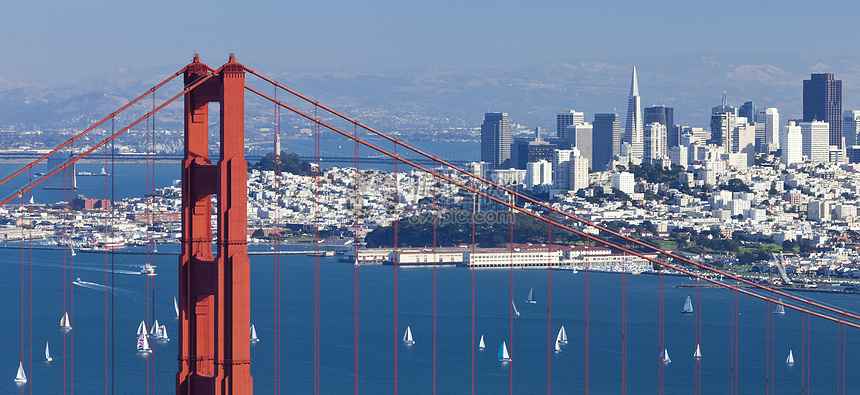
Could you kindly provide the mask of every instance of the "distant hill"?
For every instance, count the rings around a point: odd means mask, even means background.
[[[764,55],[688,54],[662,57],[646,56],[612,60],[580,60],[538,65],[522,68],[500,68],[485,70],[409,70],[381,73],[356,73],[345,71],[301,71],[278,66],[252,65],[256,69],[314,99],[378,128],[420,138],[429,132],[461,127],[478,128],[486,110],[507,112],[512,123],[554,131],[555,113],[569,109],[585,112],[589,121],[595,112],[618,112],[624,121],[632,66],[637,65],[643,107],[659,104],[675,107],[675,123],[697,126],[707,126],[710,108],[720,103],[722,92],[727,91],[729,102],[736,107],[750,99],[758,105],[779,107],[783,120],[801,116],[802,81],[812,72],[834,72],[843,82],[843,108],[848,109],[860,108],[860,95],[854,94],[860,86],[860,58],[814,58],[798,54]],[[16,80],[11,76],[0,76],[0,128],[82,128],[113,111],[177,70],[178,66],[151,69],[127,69],[108,72],[83,80]],[[248,135],[273,124],[273,107],[248,93]],[[159,113],[156,119],[157,127],[181,130],[181,100]],[[157,104],[181,90],[181,77],[155,98]],[[284,115],[283,128],[307,127],[307,123]],[[133,111],[138,116],[152,109],[152,101],[148,98]]]

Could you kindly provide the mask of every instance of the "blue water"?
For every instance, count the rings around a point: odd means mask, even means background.
[[[74,372],[74,389],[79,393],[101,393],[111,378],[105,364],[112,365],[116,393],[146,393],[148,360],[155,366],[149,375],[155,394],[173,393],[177,341],[153,343],[154,353],[145,358],[135,352],[136,328],[143,318],[150,325],[151,303],[147,311],[146,277],[136,273],[145,256],[78,253],[74,260],[74,273],[65,279],[66,308],[72,313],[72,333],[63,333],[57,324],[63,313],[63,255],[55,251],[32,251],[32,326],[25,322],[21,338],[21,252],[17,249],[0,249],[0,287],[6,300],[0,307],[5,326],[0,348],[0,372],[6,372],[8,381],[0,380],[0,394],[32,389],[34,393],[62,393],[65,354],[66,388]],[[506,270],[475,271],[475,338],[471,338],[471,271],[460,268],[439,268],[436,272],[436,388],[439,393],[470,393],[472,347],[483,333],[488,349],[475,352],[474,385],[477,393],[508,393],[511,373],[514,393],[545,393],[549,367],[553,393],[582,393],[584,372],[584,273],[552,272],[552,322],[548,329],[547,272],[542,270],[514,270],[514,299],[522,315],[513,319],[513,340],[510,336],[510,272]],[[389,266],[363,266],[359,268],[359,388],[361,393],[391,393],[394,389],[394,352],[396,348],[399,393],[430,393],[433,383],[433,269],[399,269],[398,274],[398,318],[394,324],[394,268]],[[280,335],[274,332],[273,298],[274,256],[252,255],[252,317],[261,341],[251,345],[255,392],[273,393],[273,338],[281,336],[281,393],[313,393],[314,257],[282,256],[280,262],[282,318]],[[739,387],[742,393],[764,393],[765,383],[767,317],[775,318],[775,393],[801,393],[801,315],[793,311],[774,317],[764,302],[741,296],[738,309]],[[353,389],[353,281],[356,268],[332,258],[320,258],[320,388],[323,393],[348,393]],[[620,393],[621,275],[592,273],[590,277],[590,390],[596,393]],[[658,361],[658,276],[628,276],[628,393],[656,393]],[[704,288],[701,292],[703,394],[729,393],[731,292]],[[679,314],[685,298],[695,290],[675,287],[687,278],[665,277],[665,340],[673,362],[665,367],[665,393],[691,393],[694,379],[694,316]],[[812,393],[836,393],[836,325],[815,319],[812,323]],[[156,256],[155,315],[175,338],[177,334],[172,302],[176,291],[176,255]],[[114,314],[108,325],[106,341],[105,291],[70,285],[75,276],[92,283],[115,285]],[[858,330],[848,330],[846,371],[854,373],[860,364]],[[857,296],[802,294],[838,306],[857,306]],[[559,355],[546,352],[562,323],[571,341]],[[20,388],[12,381],[23,347],[29,383]],[[507,342],[513,361],[510,365],[499,364],[495,355],[502,341]],[[412,328],[416,344],[408,347],[399,342],[407,325]],[[28,301],[29,253],[24,251],[25,297]],[[50,341],[54,362],[45,363],[43,355],[45,341]],[[521,303],[533,286],[538,304]],[[791,368],[783,363],[791,348],[798,363]],[[860,378],[853,374],[847,378],[847,388],[857,388]],[[164,245],[159,251],[175,250],[177,245]],[[111,258],[117,273],[110,276]],[[32,327],[32,353],[28,345]]]

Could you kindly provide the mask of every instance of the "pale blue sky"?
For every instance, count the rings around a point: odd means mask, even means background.
[[[0,78],[90,77],[114,69],[171,65],[182,66],[196,50],[207,64],[220,65],[231,51],[236,53],[240,61],[250,66],[260,65],[368,72],[409,68],[455,69],[478,69],[525,66],[549,62],[624,58],[628,56],[694,53],[797,53],[814,56],[856,52],[858,1],[682,1],[664,0],[642,1],[435,1],[431,2],[314,0],[300,2],[276,0],[238,2],[165,0],[127,1],[15,1],[3,0],[0,15],[0,55]]]

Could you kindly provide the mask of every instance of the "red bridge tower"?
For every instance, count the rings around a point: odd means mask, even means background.
[[[203,76],[215,73],[211,78],[185,95],[185,154],[182,164],[182,248],[179,260],[179,369],[176,376],[176,394],[252,394],[253,380],[250,373],[250,277],[247,250],[247,166],[244,156],[244,97],[245,71],[231,53],[228,63],[216,72],[201,62],[195,53],[194,61],[186,68],[184,79],[186,86]],[[213,165],[209,157],[208,123],[210,102],[220,103],[220,159]],[[213,257],[211,225],[212,194],[217,195],[217,242]]]

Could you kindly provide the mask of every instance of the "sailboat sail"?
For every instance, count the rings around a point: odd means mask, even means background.
[[[404,344],[409,345],[415,344],[414,340],[413,339],[411,330],[410,326],[407,326],[407,328],[404,334],[403,339]]]
[[[527,303],[534,304],[537,302],[534,299],[534,295],[533,288],[530,288],[530,290],[527,298],[525,302]]]
[[[167,333],[167,329],[165,325],[161,325],[158,330],[158,337],[163,340],[165,341],[169,341],[169,338]]]
[[[250,330],[250,338],[251,342],[259,342],[259,338],[258,338],[256,330],[254,324],[252,324]]]
[[[701,355],[700,346],[701,345],[697,344],[696,349],[694,353],[694,358],[701,358]]]
[[[26,383],[27,381],[26,375],[25,375],[22,362],[19,362],[19,367],[16,375],[15,382],[20,383]]]
[[[789,353],[789,354],[786,360],[786,363],[789,364],[794,364],[794,362],[793,353],[791,349]]]
[[[62,318],[61,317],[60,324],[61,328],[67,331],[72,329],[70,324],[70,320],[67,311]]]
[[[46,361],[50,362],[51,360],[52,362],[52,358],[50,355],[49,347],[48,342],[46,342],[45,355]]]
[[[557,340],[555,343],[555,352],[557,353],[561,351],[560,342]]]
[[[154,322],[154,323],[150,330],[150,335],[153,337],[158,337],[158,329],[160,326],[158,321],[157,318]]]
[[[506,343],[504,342],[503,342],[500,348],[498,353],[498,357],[499,361],[504,362],[510,362],[511,360],[506,347]]]
[[[146,334],[146,328],[145,321],[142,320],[137,330],[137,335]]]
[[[670,357],[669,359],[668,350],[666,349],[665,348],[661,354],[661,360],[665,363],[670,363],[671,361]]]
[[[484,336],[482,335],[479,342],[479,349],[481,350],[485,349],[485,347]]]
[[[137,345],[137,351],[140,353],[150,353],[152,352],[145,334],[142,334],[138,336]]]
[[[693,308],[691,298],[692,297],[688,296],[687,297],[681,312],[686,314],[693,313]]]
[[[779,299],[779,304],[775,307],[774,314],[779,314],[783,315],[785,314],[785,310],[783,305],[782,304],[782,298]]]
[[[566,332],[564,326],[561,326],[557,336],[557,343],[562,344],[567,344],[568,340]]]
[[[511,300],[512,307],[513,311],[516,316],[520,316],[520,314],[516,308],[516,307],[513,300]]]
[[[174,306],[177,319],[178,318],[180,314],[179,315],[179,310],[178,303],[176,297],[174,297]]]

